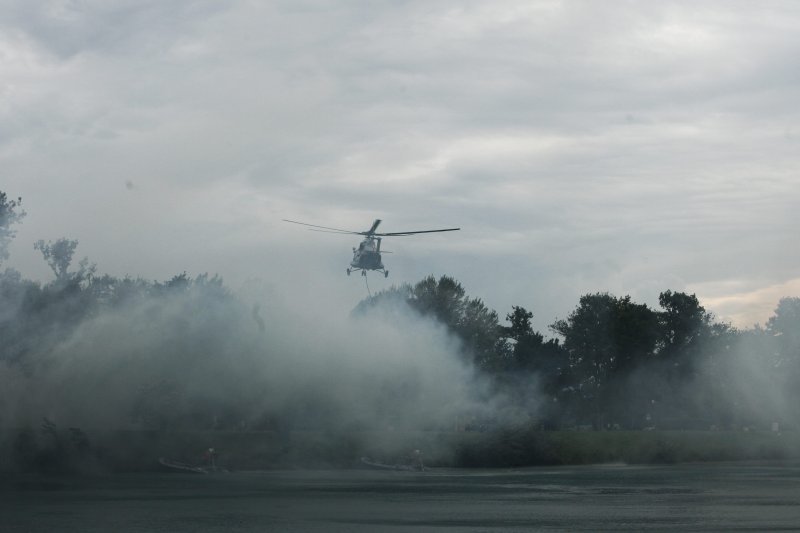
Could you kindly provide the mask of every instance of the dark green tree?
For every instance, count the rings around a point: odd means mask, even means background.
[[[78,240],[72,240],[64,238],[59,238],[55,242],[49,241],[46,243],[41,239],[34,243],[34,249],[39,250],[44,259],[55,275],[57,280],[66,280],[69,276],[68,270],[72,262],[75,250],[78,244]]]
[[[777,373],[778,381],[788,397],[793,397],[794,401],[800,401],[800,297],[786,297],[781,299],[772,316],[768,319],[765,329],[766,338],[764,344],[768,348],[772,365]]]
[[[462,285],[450,276],[441,276],[437,281],[432,275],[415,284],[411,290],[409,304],[412,308],[424,315],[432,315],[445,326],[462,341],[465,353],[481,368],[490,368],[495,366],[496,352],[495,348],[499,340],[499,327],[497,313],[486,306],[481,299],[468,297]]]
[[[531,321],[533,317],[533,313],[520,306],[512,306],[512,312],[506,315],[506,319],[511,325],[505,328],[504,328],[508,337],[517,341],[534,333],[532,328]]]
[[[441,276],[438,280],[431,275],[412,286],[404,285],[383,291],[360,302],[354,310],[354,314],[366,313],[378,309],[386,309],[398,304],[406,305],[423,316],[430,316],[445,326],[447,330],[461,341],[464,354],[480,367],[485,369],[496,368],[498,356],[497,346],[501,339],[497,313],[487,307],[481,299],[469,297],[461,284],[450,276]]]
[[[21,221],[26,214],[21,208],[22,199],[18,198],[15,200],[9,200],[5,192],[0,191],[0,263],[9,258],[8,246],[10,242],[14,237],[16,232],[12,227]]]
[[[658,340],[657,315],[645,305],[632,302],[629,296],[618,298],[606,293],[596,293],[582,296],[576,309],[565,319],[559,320],[550,326],[552,330],[563,337],[563,347],[568,353],[570,365],[570,380],[576,392],[579,411],[585,416],[590,416],[595,427],[602,426],[614,404],[619,404],[626,393],[628,378],[634,370],[641,367],[651,360]]]
[[[704,343],[709,339],[712,333],[712,315],[703,308],[695,295],[667,290],[659,295],[659,304],[662,310],[659,314],[661,333],[659,351],[659,358],[669,362],[671,368],[681,374],[686,375],[691,372],[695,361],[702,351]]]
[[[781,357],[775,362],[780,365],[800,363],[800,297],[786,297],[781,299],[773,315],[768,319],[765,330],[777,339]]]
[[[531,323],[534,314],[521,306],[512,306],[512,312],[505,316],[510,325],[502,329],[509,345],[507,349],[509,362],[508,368],[516,372],[535,373],[546,383],[554,385],[559,382],[568,365],[567,353],[562,348],[557,339],[545,340],[544,335],[534,330]]]
[[[452,331],[457,331],[462,320],[467,302],[466,291],[459,282],[448,276],[443,276],[437,280],[431,275],[415,284],[412,290],[410,302],[411,306],[422,314],[435,316],[438,320],[449,327]]]
[[[696,295],[667,290],[659,294],[659,303],[662,310],[658,313],[660,337],[656,360],[651,369],[651,386],[654,396],[658,397],[664,412],[668,412],[672,421],[669,425],[677,427],[707,427],[713,424],[724,426],[730,423],[732,408],[730,392],[741,381],[741,377],[731,373],[732,363],[730,359],[733,348],[738,342],[737,338],[738,332],[728,324],[716,322],[712,314],[701,305]]]
[[[618,373],[629,372],[641,365],[649,362],[656,348],[659,330],[657,314],[646,305],[633,303],[629,295],[616,300],[613,332],[616,350],[614,365],[614,371]]]
[[[566,384],[565,379],[569,365],[568,354],[559,343],[558,339],[545,339],[542,334],[534,330],[531,321],[534,314],[521,306],[512,306],[512,312],[505,316],[510,325],[502,328],[504,339],[499,348],[499,356],[504,363],[503,372],[496,373],[496,380],[519,406],[534,405],[537,419],[544,427],[558,427],[562,409],[561,393]]]

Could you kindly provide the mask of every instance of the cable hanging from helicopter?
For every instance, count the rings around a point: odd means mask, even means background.
[[[364,277],[367,271],[372,270],[382,272],[386,278],[389,273],[385,268],[381,259],[381,254],[391,252],[381,251],[381,242],[383,237],[392,237],[407,236],[419,234],[457,231],[461,228],[451,228],[383,233],[377,233],[377,228],[381,222],[380,218],[375,220],[369,230],[359,232],[317,225],[286,219],[281,219],[285,222],[311,227],[310,231],[344,234],[360,235],[364,237],[357,248],[353,248],[353,259],[346,271],[348,275],[355,271],[361,271]]]

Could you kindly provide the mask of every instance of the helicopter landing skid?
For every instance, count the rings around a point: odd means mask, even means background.
[[[347,268],[346,271],[347,275],[350,276],[352,272],[357,271],[361,271],[361,276],[366,276],[367,274],[367,269],[359,268],[355,267],[357,268]],[[383,273],[385,278],[388,278],[389,272],[388,270],[382,269],[369,269],[370,270],[374,270],[378,272],[382,272]]]

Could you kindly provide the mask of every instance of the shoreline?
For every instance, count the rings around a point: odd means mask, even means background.
[[[305,430],[279,432],[112,430],[80,431],[76,440],[76,429],[61,430],[55,435],[43,436],[34,431],[0,430],[0,472],[151,472],[160,470],[159,458],[202,466],[207,449],[214,448],[217,465],[233,471],[297,469],[356,468],[362,456],[372,457],[388,463],[400,464],[415,450],[420,449],[426,468],[517,468],[521,467],[619,464],[644,465],[761,461],[800,461],[800,436],[796,432],[671,430],[665,431],[559,431],[518,428],[485,432],[395,431],[364,431],[340,432]]]

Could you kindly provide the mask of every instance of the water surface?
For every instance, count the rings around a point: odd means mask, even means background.
[[[323,532],[346,531],[380,532],[443,531],[497,532],[542,530],[559,531],[759,531],[800,530],[800,464],[725,464],[721,465],[636,466],[621,465],[493,470],[445,470],[422,473],[371,471],[286,471],[219,474],[131,474],[89,478],[58,478],[35,476],[7,476],[0,480],[0,532],[196,532],[283,531]]]

